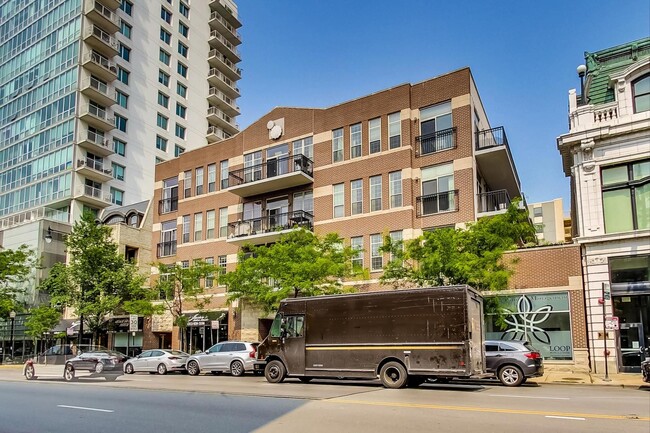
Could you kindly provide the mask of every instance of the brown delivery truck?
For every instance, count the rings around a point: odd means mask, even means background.
[[[265,378],[272,383],[282,382],[285,377],[297,377],[305,383],[313,378],[372,379],[379,377],[385,387],[400,388],[406,385],[417,386],[429,378],[469,377],[482,375],[484,367],[483,347],[483,301],[479,293],[467,286],[438,287],[287,299],[282,301],[267,338],[258,347],[257,370],[264,369]]]

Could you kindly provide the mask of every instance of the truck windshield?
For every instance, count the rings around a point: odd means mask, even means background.
[[[270,336],[273,337],[278,337],[278,339],[281,335],[281,323],[282,315],[278,313],[274,319],[270,331]]]

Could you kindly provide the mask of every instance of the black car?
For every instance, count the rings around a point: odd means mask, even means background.
[[[124,362],[129,358],[120,352],[104,349],[92,350],[84,352],[80,351],[76,356],[66,361],[64,368],[64,374],[63,376],[66,381],[71,381],[80,376],[93,377],[104,377],[109,381],[115,381],[123,372]]]
[[[487,372],[495,375],[501,382],[504,386],[517,386],[525,382],[528,377],[538,377],[542,376],[544,372],[543,359],[540,353],[526,341],[519,341],[509,340],[505,341],[497,340],[485,341],[485,352],[486,368]]]

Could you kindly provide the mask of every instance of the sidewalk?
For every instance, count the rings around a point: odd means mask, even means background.
[[[581,372],[569,371],[565,372],[557,371],[546,372],[542,378],[532,378],[527,381],[531,383],[546,384],[570,384],[593,385],[615,386],[626,387],[633,387],[637,388],[642,386],[650,388],[650,383],[643,382],[641,373],[613,374],[609,375],[609,381],[604,381],[604,375],[598,375],[587,372]]]

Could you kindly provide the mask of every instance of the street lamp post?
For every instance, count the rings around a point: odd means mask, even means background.
[[[13,362],[14,356],[14,329],[16,313],[15,311],[11,311],[9,314],[11,321],[10,341],[11,355],[12,362]]]
[[[83,323],[84,319],[83,314],[84,313],[80,312],[79,317],[80,320],[79,325],[79,330],[77,347],[81,347],[82,343],[83,331]],[[83,311],[84,301],[84,287],[85,286],[81,285],[80,297],[80,310]]]

